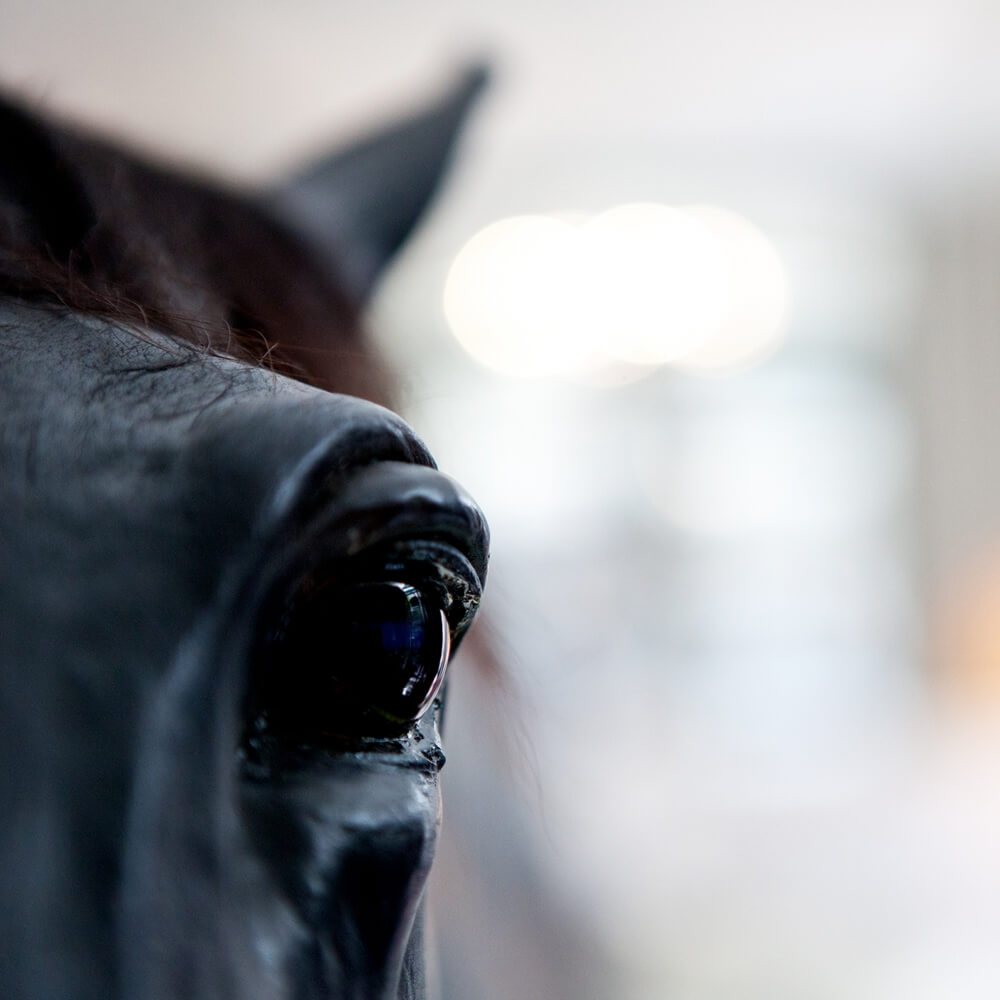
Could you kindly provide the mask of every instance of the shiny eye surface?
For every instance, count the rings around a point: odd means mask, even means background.
[[[311,579],[301,582],[293,598],[278,611],[265,616],[268,623],[257,640],[248,700],[251,747],[271,738],[295,745],[325,745],[345,736],[398,734],[425,713],[441,689],[451,649],[451,630],[445,614],[432,595],[409,583],[398,581],[320,584]]]
[[[353,696],[359,695],[389,719],[402,722],[414,720],[424,713],[441,686],[450,651],[450,631],[444,612],[429,603],[417,588],[400,581],[357,585],[341,593],[327,627],[339,638],[337,654],[343,663],[357,665],[345,679],[335,671],[331,677],[338,690]]]

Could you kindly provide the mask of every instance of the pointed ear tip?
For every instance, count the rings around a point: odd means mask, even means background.
[[[468,103],[478,97],[491,81],[493,70],[490,62],[485,59],[477,59],[470,62],[462,71],[455,89],[457,94],[463,102]]]

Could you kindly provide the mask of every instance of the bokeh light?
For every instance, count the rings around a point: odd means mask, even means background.
[[[709,206],[675,208],[653,203],[633,203],[580,219],[545,215],[516,216],[496,222],[476,233],[458,252],[445,282],[444,310],[453,334],[473,357],[496,372],[527,377],[552,376],[610,382],[602,373],[639,372],[673,362],[688,371],[713,371],[746,364],[766,354],[778,341],[786,306],[786,281],[778,254],[763,234],[735,212]]]
[[[487,226],[466,243],[452,265],[445,285],[444,306],[449,324],[462,345],[480,362],[501,373],[528,376],[571,372],[587,367],[594,345],[588,340],[594,326],[582,321],[580,285],[582,248],[573,225],[545,215],[511,217]]]
[[[678,360],[679,367],[707,372],[745,366],[761,359],[776,348],[784,331],[788,294],[785,272],[776,249],[760,231],[736,213],[713,206],[690,206],[685,211],[708,229],[720,250],[724,272],[723,286],[726,290],[725,308],[721,323],[706,342]]]

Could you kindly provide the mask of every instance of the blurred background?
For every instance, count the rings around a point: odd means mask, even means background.
[[[446,838],[435,886],[440,985],[446,1000],[660,1000],[992,1000],[1000,994],[1000,472],[992,457],[1000,409],[1000,5],[982,0],[792,2],[788,0],[452,2],[149,0],[6,0],[0,10],[0,81],[153,152],[251,184],[272,180],[307,155],[434,98],[471,59],[487,58],[496,70],[436,210],[380,288],[370,320],[400,374],[404,411],[448,470],[479,498],[493,525],[495,550],[487,612],[504,676],[456,663],[447,737]]]

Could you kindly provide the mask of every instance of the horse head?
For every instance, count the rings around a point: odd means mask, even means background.
[[[219,1000],[423,998],[422,892],[438,826],[439,727],[445,666],[476,611],[486,570],[487,533],[482,514],[461,487],[437,471],[428,451],[402,420],[383,407],[386,381],[363,334],[358,309],[381,268],[403,242],[433,191],[480,77],[475,73],[432,109],[317,163],[272,190],[245,193],[159,166],[6,102],[0,102],[0,799],[0,995],[21,1000]]]

